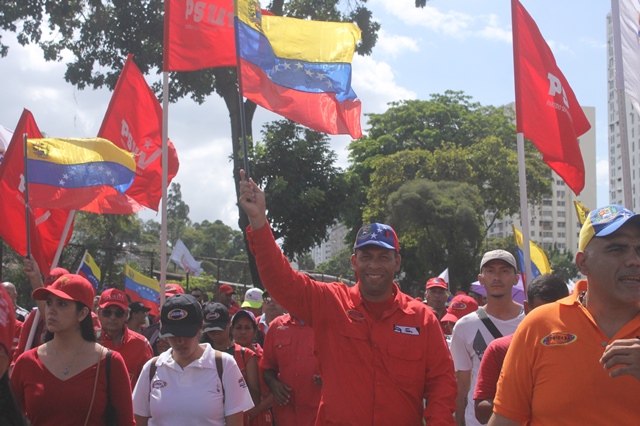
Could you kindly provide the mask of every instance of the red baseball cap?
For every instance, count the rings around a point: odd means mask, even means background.
[[[443,278],[439,277],[435,277],[429,279],[426,284],[426,289],[435,288],[435,287],[440,288],[444,288],[442,289],[448,290],[448,286],[446,282]]]
[[[221,293],[230,294],[234,294],[236,293],[235,289],[231,286],[227,284],[222,284],[219,288],[219,292]]]
[[[166,283],[165,286],[165,295],[166,295],[186,294],[184,290],[179,284],[175,283]]]
[[[102,293],[99,300],[99,308],[103,309],[111,305],[115,305],[121,308],[127,313],[129,309],[128,300],[126,296],[125,292],[115,288],[109,288]]]
[[[448,321],[455,322],[464,316],[470,313],[475,312],[478,308],[478,304],[475,299],[465,294],[457,294],[450,302],[449,306],[447,309],[446,314],[442,317],[441,322],[446,322]]]
[[[95,295],[94,287],[82,276],[74,274],[65,274],[60,277],[49,287],[41,287],[33,291],[32,296],[34,300],[44,300],[51,295],[58,297],[62,299],[76,301],[81,303],[91,309]]]
[[[69,273],[70,272],[65,269],[60,267],[56,267],[51,270],[48,275],[45,279],[44,284],[45,287],[51,284],[61,276]]]

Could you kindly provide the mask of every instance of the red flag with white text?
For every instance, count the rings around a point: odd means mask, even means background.
[[[31,112],[25,109],[22,114],[0,167],[0,232],[0,237],[15,251],[23,257],[27,255],[26,220],[26,212],[24,198],[25,183],[24,176],[24,154],[23,133],[27,134],[29,138],[43,138],[39,130]],[[42,273],[46,276],[51,267],[57,249],[69,214],[67,210],[62,210],[30,207],[30,234],[32,257],[37,263]],[[69,242],[72,232],[72,227],[68,233],[65,245]]]
[[[585,168],[577,138],[589,130],[591,126],[566,79],[556,64],[554,56],[541,34],[536,24],[518,0],[512,0],[512,9],[516,104],[516,119],[517,131],[533,142],[543,156],[543,161],[562,178],[571,189],[578,195],[584,187],[585,177]]]
[[[234,33],[234,11],[233,0],[188,0],[165,0],[164,49],[163,71],[189,71],[226,66],[237,66],[236,59]]]
[[[162,171],[161,161],[162,145],[162,109],[158,100],[148,85],[139,69],[133,61],[133,54],[128,56],[119,78],[100,129],[98,135],[112,142],[117,146],[135,154],[136,166],[136,175],[132,184],[124,193],[140,204],[157,211],[162,193],[161,183]],[[168,184],[177,173],[179,166],[178,155],[173,145],[169,140],[168,145]]]

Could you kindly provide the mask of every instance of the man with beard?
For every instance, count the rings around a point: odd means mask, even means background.
[[[458,391],[456,402],[456,425],[461,426],[480,426],[476,418],[473,400],[473,393],[481,359],[488,344],[495,339],[513,333],[524,317],[523,306],[513,301],[512,296],[512,287],[518,283],[518,277],[515,259],[511,253],[503,250],[493,250],[484,254],[480,266],[479,282],[485,288],[487,295],[487,301],[486,305],[458,320],[453,330],[450,348],[455,366]]]

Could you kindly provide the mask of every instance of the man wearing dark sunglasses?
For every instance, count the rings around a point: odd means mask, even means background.
[[[119,352],[125,361],[131,382],[131,389],[135,386],[143,366],[147,361],[153,357],[153,350],[145,337],[129,329],[126,324],[129,314],[129,308],[127,296],[122,290],[111,288],[104,291],[100,297],[98,316],[102,327],[99,331],[99,340],[102,345],[109,349]]]

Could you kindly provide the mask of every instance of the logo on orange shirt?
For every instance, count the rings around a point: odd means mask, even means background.
[[[566,345],[574,342],[577,340],[577,336],[575,334],[560,332],[553,332],[542,339],[541,343],[546,346],[551,346]]]

